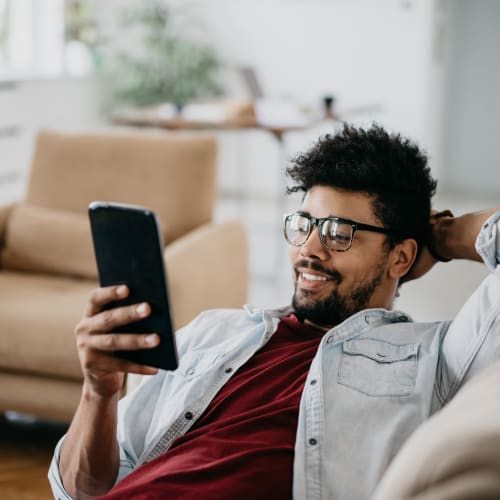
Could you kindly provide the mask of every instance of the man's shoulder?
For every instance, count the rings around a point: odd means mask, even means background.
[[[451,321],[414,321],[408,314],[397,311],[392,311],[383,319],[386,321],[375,322],[372,328],[365,330],[360,336],[360,338],[374,338],[399,343],[409,342],[424,343],[433,342],[436,336],[441,337],[445,334]]]

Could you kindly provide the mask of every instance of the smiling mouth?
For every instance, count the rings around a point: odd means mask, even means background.
[[[298,281],[305,282],[311,284],[315,283],[319,285],[322,282],[333,282],[340,284],[342,280],[342,276],[338,271],[323,269],[318,263],[303,260],[296,263],[295,270]]]
[[[303,280],[310,281],[327,281],[328,278],[325,276],[318,275],[305,272],[300,273],[300,275]]]
[[[296,287],[304,292],[318,292],[326,288],[330,288],[332,283],[337,283],[337,281],[332,277],[322,274],[302,270],[298,272],[297,279]]]

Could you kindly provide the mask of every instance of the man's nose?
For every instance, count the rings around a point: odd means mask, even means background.
[[[307,240],[301,247],[300,255],[304,257],[323,261],[328,259],[330,256],[330,251],[326,248],[324,246],[320,239],[320,235],[319,230],[317,225],[312,230]]]

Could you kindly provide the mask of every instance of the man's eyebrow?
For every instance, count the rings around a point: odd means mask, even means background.
[[[300,215],[311,216],[310,212],[305,210],[299,210],[295,212],[295,213]],[[350,219],[346,219],[342,217],[339,217],[335,215],[329,215],[325,217],[323,217],[320,219],[327,218],[340,219],[348,221],[350,221]]]

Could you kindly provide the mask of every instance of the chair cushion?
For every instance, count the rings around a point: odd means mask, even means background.
[[[49,209],[26,204],[18,204],[12,211],[7,225],[5,246],[2,255],[2,264],[3,268],[35,272],[48,273],[93,279],[97,279],[97,272],[90,231],[90,226],[86,215]]]
[[[96,282],[31,274],[2,270],[0,274],[0,288],[2,295],[0,302],[1,333],[0,338],[0,369],[18,372],[35,373],[79,380],[82,378],[76,347],[74,329],[81,316],[91,290],[97,286]]]

